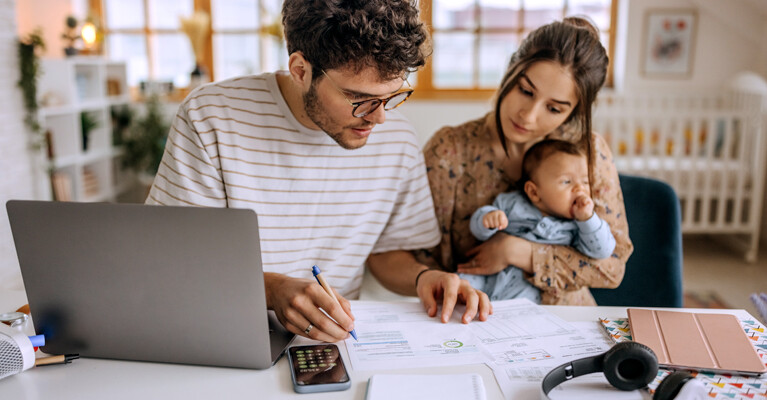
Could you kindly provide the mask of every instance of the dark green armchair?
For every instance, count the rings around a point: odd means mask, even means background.
[[[619,287],[614,289],[590,289],[598,305],[607,306],[668,307],[682,307],[683,296],[682,281],[682,249],[680,204],[675,192],[668,184],[654,179],[620,174],[620,183],[624,198],[629,229],[629,234],[634,246],[634,251],[627,263],[624,277]]]

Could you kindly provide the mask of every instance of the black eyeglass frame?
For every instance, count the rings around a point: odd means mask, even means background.
[[[326,73],[323,68],[321,71],[331,84],[344,98],[352,107],[352,115],[356,118],[362,118],[374,112],[379,106],[383,105],[384,110],[388,111],[396,108],[403,104],[410,96],[414,91],[406,78],[404,79],[408,86],[408,89],[398,91],[385,98],[377,98],[365,100],[357,102],[351,102],[341,89]],[[398,103],[388,108],[387,109],[389,101],[398,96],[403,94],[407,95]],[[364,112],[356,113],[359,107],[367,104],[371,104],[370,109]]]

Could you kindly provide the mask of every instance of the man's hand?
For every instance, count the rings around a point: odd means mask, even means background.
[[[577,197],[572,207],[571,211],[574,218],[579,221],[585,221],[592,217],[594,210],[594,203],[590,196],[582,195]]]
[[[460,279],[457,274],[436,270],[428,270],[422,274],[417,283],[416,292],[426,308],[427,314],[431,317],[436,316],[438,309],[438,303],[442,301],[442,310],[440,318],[443,323],[448,322],[455,306],[459,302],[466,304],[466,310],[461,319],[463,324],[469,323],[479,313],[479,321],[485,321],[492,312],[492,306],[488,297],[484,292],[474,289],[466,280]]]
[[[508,225],[508,219],[506,215],[503,211],[499,210],[495,210],[485,214],[483,218],[483,224],[485,228],[490,229],[496,229],[501,230],[505,229]]]
[[[326,342],[334,342],[345,339],[354,327],[353,318],[349,302],[333,289],[340,304],[340,307],[316,281],[305,279],[298,279],[275,273],[265,273],[267,308],[275,311],[277,317],[284,327],[295,334]],[[319,308],[323,309],[335,322],[322,312]]]

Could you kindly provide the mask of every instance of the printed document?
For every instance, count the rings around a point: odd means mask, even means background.
[[[419,303],[357,302],[354,307],[355,325],[359,340],[347,339],[346,345],[352,367],[361,370],[398,369],[402,367],[403,362],[411,368],[483,363],[498,371],[495,376],[501,381],[501,376],[514,376],[525,375],[523,368],[543,368],[547,370],[568,360],[600,353],[608,348],[603,334],[596,341],[593,335],[585,334],[573,325],[526,299],[493,302],[493,314],[485,321],[474,320],[469,324],[461,324],[462,310],[457,308],[449,322],[443,325],[437,318],[428,317]]]
[[[415,367],[426,367],[483,363],[485,360],[478,347],[478,340],[470,330],[470,324],[462,324],[459,320],[461,313],[454,313],[455,318],[445,325],[439,319],[429,317],[419,303],[403,303],[357,302],[354,307],[355,327],[359,340],[347,339],[346,345],[352,367],[359,370],[399,369],[404,365]]]

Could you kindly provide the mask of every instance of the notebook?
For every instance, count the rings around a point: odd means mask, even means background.
[[[445,375],[431,374],[380,374],[371,376],[368,382],[366,400],[421,400],[428,399],[451,400],[486,400],[486,393],[482,378],[479,374],[449,374]]]
[[[761,361],[756,351],[735,316],[727,314],[712,314],[628,308],[629,324],[634,340],[650,347],[655,353],[661,366],[673,368],[688,368],[719,373],[729,373],[753,375],[767,372],[767,367]]]
[[[45,352],[53,354],[77,353],[85,357],[266,369],[277,359],[292,337],[266,309],[257,217],[253,210],[223,209],[117,204],[9,201],[6,206],[35,330],[46,337]]]

